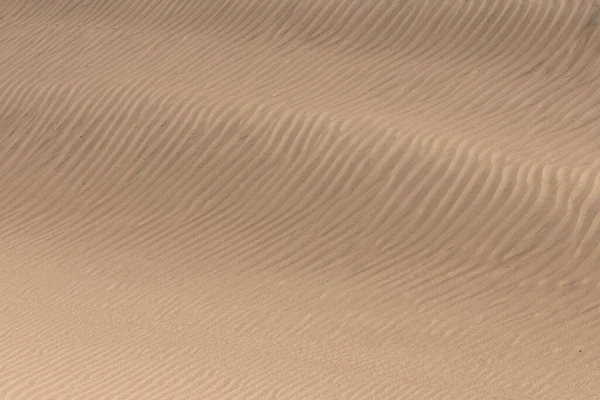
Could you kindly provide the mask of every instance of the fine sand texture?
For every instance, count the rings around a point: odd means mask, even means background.
[[[0,0],[0,399],[455,399],[459,400],[600,399],[600,0]]]

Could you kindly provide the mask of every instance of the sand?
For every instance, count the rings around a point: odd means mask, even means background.
[[[600,399],[600,2],[593,0],[219,0],[2,0],[0,20],[0,399]]]

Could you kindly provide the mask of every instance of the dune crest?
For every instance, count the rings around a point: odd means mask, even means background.
[[[430,1],[290,0],[100,0],[5,0],[0,18],[0,394],[0,399],[82,399],[86,398],[197,399],[592,399],[600,396],[600,2],[589,0]]]

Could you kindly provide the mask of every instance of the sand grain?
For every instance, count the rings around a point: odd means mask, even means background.
[[[600,4],[590,0],[431,1],[289,0],[101,0],[3,0],[0,23],[0,399],[252,399],[600,399],[600,135]]]

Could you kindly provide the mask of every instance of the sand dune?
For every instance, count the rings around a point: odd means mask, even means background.
[[[263,0],[99,0],[3,0],[0,21],[0,399],[600,399],[600,2],[593,0]]]

